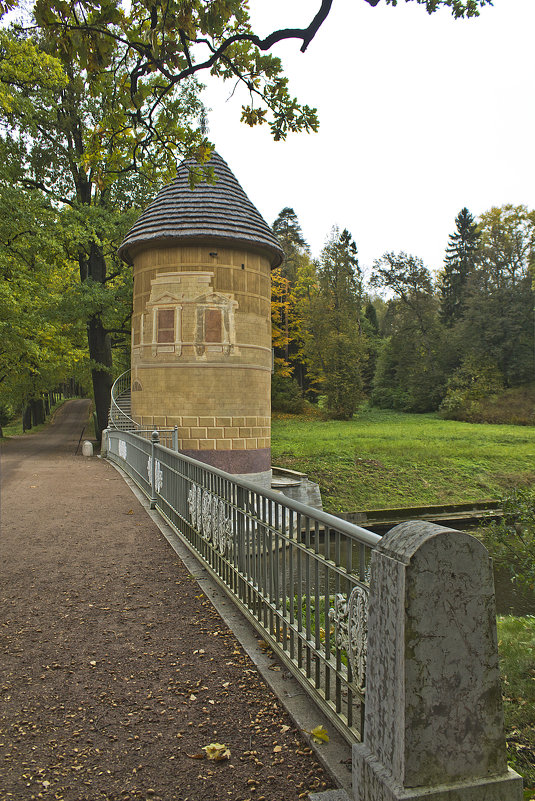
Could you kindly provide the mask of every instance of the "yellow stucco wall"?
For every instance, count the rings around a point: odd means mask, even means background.
[[[132,415],[142,425],[179,426],[179,448],[186,450],[244,450],[270,448],[271,321],[270,316],[270,262],[267,257],[243,250],[213,246],[175,246],[166,248],[148,248],[134,257],[134,298],[132,328]],[[223,321],[221,343],[206,342],[203,324],[205,309],[219,310]],[[157,315],[160,309],[174,309],[175,330],[172,342],[158,342]]]

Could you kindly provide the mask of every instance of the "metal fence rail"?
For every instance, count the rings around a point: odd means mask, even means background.
[[[136,435],[150,442],[151,442],[154,430],[157,430],[159,437],[159,444],[174,451],[178,451],[178,429],[176,425],[174,428],[168,427],[167,428],[159,427],[157,429],[141,428],[135,430]]]
[[[173,451],[159,444],[156,431],[151,442],[131,432],[109,430],[108,435],[108,456],[125,470],[151,500],[151,506],[157,509],[201,559],[211,574],[231,595],[265,640],[290,669],[336,727],[350,742],[361,739],[365,687],[366,635],[369,557],[380,537],[364,529],[289,499],[279,493],[263,489]]]

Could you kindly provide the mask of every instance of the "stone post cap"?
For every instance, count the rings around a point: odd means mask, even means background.
[[[489,557],[488,551],[480,541],[468,533],[424,521],[418,520],[401,523],[394,527],[382,537],[375,550],[408,565],[413,557],[425,542],[443,535],[460,543],[463,539],[470,543],[470,547],[479,552],[482,559],[485,555]]]

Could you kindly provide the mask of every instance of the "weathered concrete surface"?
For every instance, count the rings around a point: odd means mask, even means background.
[[[346,791],[342,789],[335,790],[329,790],[318,793],[314,793],[309,795],[309,801],[350,801],[349,797]]]
[[[365,742],[354,747],[354,796],[357,801],[388,801],[431,797],[441,801],[515,801],[522,798],[521,779],[507,769],[499,672],[492,568],[487,551],[477,539],[463,533],[419,521],[398,525],[385,536],[373,554],[369,620]]]
[[[503,776],[438,785],[433,788],[405,788],[392,781],[392,775],[361,745],[353,747],[359,752],[358,777],[353,774],[354,790],[354,798],[370,801],[522,801],[522,778],[510,769]],[[366,787],[365,795],[358,795],[357,779],[361,790]]]
[[[310,506],[316,509],[323,510],[320,488],[318,484],[310,480],[306,474],[300,472],[278,467],[273,467],[272,489],[279,491],[287,497],[291,499]]]

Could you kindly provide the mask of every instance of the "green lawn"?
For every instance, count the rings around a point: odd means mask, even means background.
[[[514,487],[535,485],[535,430],[525,426],[474,424],[444,420],[433,414],[411,415],[380,410],[366,410],[350,422],[327,421],[303,416],[274,415],[272,435],[272,460],[275,465],[303,471],[320,484],[326,511],[339,511],[448,503],[497,498],[505,491]],[[498,633],[508,755],[509,762],[524,778],[526,800],[535,798],[535,617],[498,617]]]
[[[382,410],[364,410],[354,420],[346,422],[323,420],[302,416],[274,415],[272,427],[272,461],[274,465],[302,471],[320,484],[325,510],[333,512],[350,512],[358,510],[461,502],[497,498],[508,488],[535,485],[535,429],[525,426],[475,424],[441,419],[435,414],[412,415]]]
[[[530,799],[535,798],[535,617],[507,617],[498,618],[498,637],[504,706],[508,759],[510,765],[523,776],[526,790],[525,798]]]

